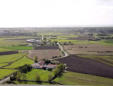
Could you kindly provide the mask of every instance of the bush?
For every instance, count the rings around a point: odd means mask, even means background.
[[[32,70],[32,69],[31,65],[26,64],[23,66],[19,67],[20,72],[22,73],[26,73]]]
[[[41,83],[40,77],[37,73],[36,78],[37,83]]]
[[[48,81],[50,84],[53,77],[50,73],[48,76]]]
[[[63,75],[65,69],[65,65],[63,64],[59,64],[54,71],[54,75],[60,77]]]
[[[38,63],[38,59],[36,55],[34,58],[34,62],[37,63]]]

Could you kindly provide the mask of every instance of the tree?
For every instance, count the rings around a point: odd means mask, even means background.
[[[31,65],[27,64],[24,65],[20,67],[19,68],[20,72],[22,73],[26,73],[32,70],[32,69]]]
[[[21,72],[18,71],[16,75],[16,80],[20,80],[21,76]]]
[[[10,76],[10,81],[16,80],[16,77],[17,73],[16,72],[14,73]]]
[[[64,64],[60,64],[53,70],[54,76],[55,77],[52,77],[51,81],[58,77],[61,77],[63,74],[65,69],[65,65]]]
[[[41,82],[40,77],[37,73],[36,78],[37,83],[40,83]]]
[[[53,77],[50,73],[48,76],[48,81],[50,84]]]
[[[65,65],[63,64],[59,64],[57,68],[58,72],[57,76],[58,74],[58,77],[61,77],[63,74],[65,70]]]
[[[37,56],[34,56],[34,62],[37,63],[38,63],[38,59]]]
[[[21,77],[22,75],[21,79],[23,80],[26,80],[26,74],[24,73],[22,73]],[[26,81],[22,81],[26,84],[28,83]]]
[[[51,63],[51,61],[47,59],[43,60],[45,61],[45,64],[47,64]]]

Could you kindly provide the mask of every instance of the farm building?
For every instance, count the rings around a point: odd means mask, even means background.
[[[44,61],[40,61],[40,62],[32,64],[32,67],[36,69],[52,69],[56,68],[57,65],[53,64],[48,63],[50,64],[45,64],[45,62]]]
[[[33,39],[30,39],[26,40],[26,42],[31,43],[38,43],[36,44],[40,45],[44,43],[40,40]]]

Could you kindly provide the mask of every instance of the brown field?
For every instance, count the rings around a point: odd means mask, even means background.
[[[45,59],[49,59],[53,57],[54,56],[58,56],[58,57],[62,55],[60,51],[57,49],[41,49],[39,50],[30,50],[26,52],[28,52],[28,56],[33,59],[34,59],[35,56],[37,56],[38,60]]]
[[[101,55],[113,55],[113,47],[111,46],[107,46],[96,44],[78,44],[74,45],[65,45],[64,47],[65,51],[66,49],[68,53],[71,54],[88,54]]]
[[[15,54],[19,52],[17,51],[7,51],[5,52],[0,52],[0,55],[6,55]]]
[[[69,71],[82,73],[95,75],[100,76],[106,77],[113,78],[113,67],[100,62],[90,59],[86,58],[82,58],[75,55],[70,55],[70,56],[63,58],[57,60],[60,61],[62,63],[68,64],[67,65],[68,68],[66,69]]]

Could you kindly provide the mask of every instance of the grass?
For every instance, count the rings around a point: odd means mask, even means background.
[[[2,66],[8,64],[8,61],[9,62],[13,61],[21,57],[23,55],[19,53],[19,54],[6,55],[1,55],[0,58],[0,66]],[[6,61],[7,63],[5,63]]]
[[[23,58],[6,67],[4,68],[19,68],[17,67],[22,66],[26,64],[31,64],[34,62],[32,60],[24,56]],[[6,62],[14,61],[15,60],[23,56],[24,55],[20,53],[20,54],[6,55],[0,57],[0,61],[1,63]],[[7,76],[16,71],[18,70],[4,69],[0,69],[0,79],[1,79]],[[6,65],[6,63],[4,64],[0,64],[2,67],[2,65]]]
[[[113,86],[113,79],[107,78],[102,77],[98,76],[91,75],[79,73],[73,72],[68,72],[70,71],[66,72],[65,72],[62,77],[59,77],[54,80],[55,81],[64,85],[85,85],[88,86],[86,85],[97,86]],[[38,74],[40,76],[41,80],[46,81],[48,80],[48,75],[51,74],[52,74],[52,72],[45,70],[37,69],[33,69],[32,71],[27,73],[26,76],[26,80],[36,80],[36,75]],[[40,83],[32,82],[27,82],[27,84],[38,84]],[[47,85],[47,83],[41,83],[41,85]],[[23,84],[21,83],[16,81],[16,84]]]
[[[28,38],[28,37],[24,37],[22,38],[20,35],[19,37],[15,37],[15,36],[13,37],[13,36],[12,37],[8,37],[8,38],[7,37],[4,37],[4,38],[0,38],[0,47],[1,49],[0,49],[1,51],[4,51],[5,49],[9,49],[9,50],[24,50],[24,49],[27,50],[28,49],[29,50],[29,49],[32,49],[32,47],[31,46],[21,46],[21,45],[27,45],[28,43],[26,42],[26,40],[8,40],[8,39],[23,39],[23,38]],[[4,50],[3,49],[4,49]]]
[[[4,37],[4,38],[0,38],[0,52],[3,52],[3,51],[10,51],[10,50],[30,50],[33,49],[32,46],[26,46],[28,43],[25,40],[8,40],[8,39],[23,39],[23,38],[29,38],[29,37],[24,37],[24,36],[21,37],[21,36],[17,37],[15,35],[14,37],[9,37],[10,38]],[[22,37],[23,37],[23,38]],[[23,45],[23,46],[22,46]]]
[[[1,79],[11,74],[17,70],[14,70],[4,69],[0,69],[0,79]]]
[[[18,45],[14,46],[9,46],[1,47],[5,49],[16,50],[32,50],[34,48],[31,46],[23,46]]]
[[[10,49],[0,48],[0,52],[11,51]]]
[[[51,41],[57,41],[61,43],[68,42],[72,42],[74,44],[97,44],[106,45],[113,46],[113,40],[106,40],[94,41],[82,40],[74,40],[62,39],[51,39]]]
[[[7,46],[12,46],[16,45],[25,44],[26,42],[18,40],[14,41],[13,40],[9,41],[10,40],[5,40],[5,38],[1,38],[0,41],[0,47]]]
[[[70,34],[68,35],[63,35],[57,36],[57,39],[64,39],[75,38],[79,36],[77,35]]]
[[[101,77],[92,75],[84,74],[73,72],[68,72],[64,73],[64,75],[60,78],[56,78],[55,81],[61,83],[65,85],[85,85],[98,86],[113,86],[113,79]]]
[[[51,72],[46,70],[38,69],[34,69],[30,72],[29,72],[26,74],[27,80],[36,80],[36,75],[39,75],[42,81],[47,81],[48,79],[48,75],[53,73]]]
[[[36,76],[39,75],[41,80],[44,81],[48,81],[48,75],[53,73],[51,72],[46,70],[40,69],[31,69],[33,70],[25,74],[26,76],[26,80],[31,80],[36,81]],[[34,82],[27,82],[27,84],[38,84],[40,83]],[[51,85],[48,83],[41,83],[41,85]],[[16,84],[22,84],[21,82],[15,81]],[[26,83],[23,82],[24,85]],[[22,80],[22,75],[21,78]]]
[[[11,65],[4,68],[17,68],[24,65],[25,64],[33,64],[33,61],[32,60],[27,58],[28,57],[24,57],[18,61],[15,62]]]

